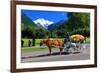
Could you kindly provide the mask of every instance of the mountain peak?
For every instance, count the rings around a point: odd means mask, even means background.
[[[33,21],[37,26],[43,27],[47,29],[49,25],[53,24],[54,22],[47,20],[43,18],[40,18]]]

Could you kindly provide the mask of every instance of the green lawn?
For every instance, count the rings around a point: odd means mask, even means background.
[[[48,47],[46,46],[43,46],[39,47],[26,47],[22,48],[22,52],[31,52],[40,51],[44,51],[48,50]]]
[[[30,52],[39,51],[43,51],[48,50],[48,47],[46,46],[39,46],[39,44],[42,39],[35,39],[36,42],[35,43],[36,46],[34,47],[28,47],[28,41],[31,40],[32,43],[32,39],[21,39],[24,41],[24,46],[26,46],[22,48],[22,52]],[[86,43],[90,43],[90,38],[88,36],[86,39]]]

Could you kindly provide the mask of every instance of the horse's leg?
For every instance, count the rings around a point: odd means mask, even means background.
[[[60,47],[59,50],[60,48],[60,56],[62,54],[63,48]]]
[[[51,47],[47,47],[49,48],[49,53],[51,56]]]

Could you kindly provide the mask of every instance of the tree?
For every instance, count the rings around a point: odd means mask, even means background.
[[[67,21],[68,28],[72,28],[69,30],[73,31],[71,30],[75,30],[79,28],[87,28],[85,27],[89,28],[90,26],[89,27],[90,23],[90,14],[88,13],[77,13],[73,12],[75,13],[70,13],[66,14],[68,15],[68,23]]]
[[[33,33],[33,29],[29,27],[27,27],[22,30],[21,31],[22,36],[20,37],[25,38],[31,38]]]
[[[44,27],[38,27],[36,30],[36,34],[35,32],[36,38],[46,38],[49,33],[49,31],[48,30],[43,28]]]

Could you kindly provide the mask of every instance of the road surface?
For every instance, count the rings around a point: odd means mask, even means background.
[[[83,51],[81,53],[79,52],[75,52],[72,54],[68,54],[70,53],[63,52],[61,56],[59,53],[59,49],[54,48],[56,49],[52,49],[52,55],[50,56],[48,51],[44,51],[34,52],[30,52],[28,53],[22,52],[21,57],[21,61],[22,63],[33,62],[47,62],[51,61],[49,62],[54,61],[66,61],[79,60],[85,60],[90,59],[90,45],[88,44],[86,44],[86,48],[81,50]]]

